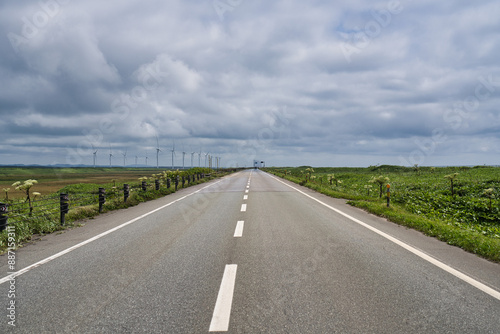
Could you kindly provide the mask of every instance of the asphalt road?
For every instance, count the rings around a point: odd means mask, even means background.
[[[206,333],[210,331],[236,333],[500,333],[500,265],[489,262],[433,239],[346,205],[344,201],[327,197],[261,172],[247,170],[210,183],[187,188],[169,196],[128,209],[106,214],[85,223],[83,227],[48,236],[15,252],[15,278],[9,278],[8,256],[0,256],[0,292],[2,299],[0,333]]]

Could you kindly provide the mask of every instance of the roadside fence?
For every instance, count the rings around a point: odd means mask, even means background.
[[[125,184],[121,187],[99,188],[94,191],[85,193],[64,193],[56,194],[29,201],[24,201],[4,203],[0,203],[0,231],[6,230],[7,226],[22,222],[38,223],[44,221],[50,221],[54,222],[58,220],[61,225],[66,225],[66,216],[70,210],[98,204],[99,209],[99,213],[101,213],[105,204],[110,201],[127,202],[131,193],[144,193],[163,190],[172,188],[172,191],[177,191],[178,188],[183,188],[201,180],[213,176],[210,174],[199,173],[180,177],[178,174],[176,177],[159,180],[142,181],[140,184],[133,185]]]

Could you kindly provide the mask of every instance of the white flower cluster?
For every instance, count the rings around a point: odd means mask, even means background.
[[[34,185],[38,183],[38,181],[33,179],[25,180],[23,184],[19,181],[16,182],[12,184],[13,188],[14,186],[16,190],[28,190]]]

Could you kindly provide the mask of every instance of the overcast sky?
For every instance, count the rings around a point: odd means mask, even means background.
[[[109,165],[110,145],[114,164],[123,166],[123,153],[127,152],[127,164],[145,163],[156,165],[156,137],[160,146],[159,164],[171,166],[171,149],[175,142],[175,165],[182,165],[182,151],[186,152],[185,165],[191,166],[191,152],[202,152],[201,165],[206,152],[222,157],[223,166],[251,166],[253,159],[264,160],[268,166],[366,166],[380,164],[414,165],[500,165],[500,4],[499,0],[461,1],[370,1],[366,0],[332,1],[182,0],[114,0],[102,1],[53,0],[29,1],[5,0],[0,3],[0,80],[0,164],[93,163],[92,146],[97,150],[97,165]],[[194,164],[198,166],[198,154],[194,154]]]

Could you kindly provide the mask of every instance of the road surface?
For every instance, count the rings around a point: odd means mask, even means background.
[[[48,236],[15,252],[15,271],[9,269],[7,255],[0,257],[0,288],[3,304],[0,333],[200,333],[218,332],[239,333],[500,333],[500,266],[428,237],[346,205],[343,200],[330,198],[257,170],[246,170],[218,180],[184,189],[163,198],[131,208],[102,215],[79,228]]]

